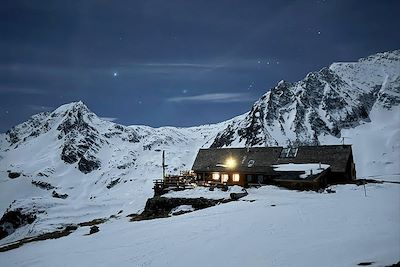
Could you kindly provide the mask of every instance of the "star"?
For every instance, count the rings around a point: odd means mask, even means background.
[[[114,72],[113,75],[115,77],[119,76],[118,75],[118,72]]]
[[[259,59],[257,63],[260,64],[261,62]]]
[[[318,31],[317,34],[320,35],[321,33],[321,31]]]
[[[185,94],[189,91],[185,89],[181,91],[183,92],[181,93]]]

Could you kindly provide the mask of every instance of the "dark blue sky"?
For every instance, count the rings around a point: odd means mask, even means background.
[[[167,0],[116,1],[96,0],[72,1],[36,1],[2,0],[0,12],[0,133],[41,111],[51,110],[64,103],[81,100],[85,102],[89,108],[100,116],[114,118],[116,122],[128,125],[132,124],[188,126],[222,121],[248,111],[255,100],[281,80],[295,81],[301,79],[308,72],[320,69],[334,61],[352,61],[371,54],[400,48],[399,20],[400,1],[353,1],[349,0],[337,1],[283,1],[213,0],[207,1]]]

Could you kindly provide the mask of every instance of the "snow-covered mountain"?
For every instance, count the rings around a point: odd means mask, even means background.
[[[211,146],[218,147],[235,145],[258,146],[294,145],[301,144],[319,144],[324,141],[324,136],[328,135],[340,138],[342,129],[353,128],[363,123],[371,121],[370,114],[373,109],[383,109],[390,110],[400,104],[400,49],[396,51],[376,54],[353,63],[335,63],[316,72],[309,73],[303,80],[293,83],[282,81],[259,99],[253,106],[244,120],[230,123],[223,132],[219,133]]]
[[[400,49],[390,52],[380,53],[361,59],[357,62],[345,63],[335,63],[317,72],[311,72],[303,80],[293,83],[282,81],[259,99],[252,107],[250,111],[243,120],[236,120],[229,123],[223,131],[219,133],[212,143],[211,147],[244,146],[295,146],[299,144],[338,144],[342,142],[353,145],[358,176],[372,176],[384,173],[389,174],[400,173],[399,159],[400,151]]]
[[[161,178],[162,171],[161,164],[162,150],[166,150],[166,157],[168,165],[167,172],[174,173],[184,170],[189,170],[199,148],[214,138],[218,131],[222,129],[226,123],[187,128],[179,128],[169,127],[153,128],[145,126],[124,126],[102,120],[93,113],[81,102],[64,105],[52,112],[34,115],[31,119],[13,128],[0,136],[0,173],[1,177],[0,196],[0,211],[2,215],[7,208],[11,210],[20,209],[26,213],[34,213],[37,218],[34,224],[21,228],[14,234],[2,240],[2,243],[28,235],[34,235],[41,232],[54,229],[58,225],[81,222],[117,214],[117,212],[132,213],[140,211],[144,206],[145,201],[152,196],[152,180]]]
[[[42,113],[0,135],[0,215],[7,210],[21,209],[25,213],[36,214],[34,223],[15,229],[8,229],[9,235],[0,241],[3,244],[20,238],[54,230],[61,225],[108,217],[118,213],[124,215],[141,211],[147,198],[152,196],[152,180],[161,177],[161,152],[165,149],[169,173],[190,169],[199,148],[203,147],[285,145],[308,144],[339,144],[342,137],[346,137],[345,142],[353,144],[358,176],[400,173],[399,159],[400,143],[400,50],[371,56],[354,63],[334,63],[328,68],[308,74],[305,79],[295,83],[281,82],[254,104],[249,112],[222,123],[188,128],[133,126],[125,126],[102,120],[93,113],[81,102],[63,105],[51,113]]]

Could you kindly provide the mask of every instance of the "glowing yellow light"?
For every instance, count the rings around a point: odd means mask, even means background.
[[[220,178],[220,174],[218,173],[213,173],[212,175],[212,179],[215,180],[219,180]]]
[[[226,161],[225,166],[228,168],[232,169],[236,167],[236,161],[232,158],[228,158]]]

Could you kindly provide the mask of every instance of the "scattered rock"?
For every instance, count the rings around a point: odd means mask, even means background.
[[[115,186],[115,185],[119,183],[120,179],[120,178],[113,180],[106,186],[109,190],[110,189]]]
[[[52,197],[56,198],[65,199],[68,197],[68,194],[59,194],[55,191],[52,192]]]
[[[120,165],[117,166],[117,169],[124,169],[131,168],[134,164],[134,162],[127,162],[127,163]]]
[[[358,179],[351,182],[359,186],[362,185],[370,183],[374,183],[381,184],[384,182],[382,181],[371,179]]]
[[[49,190],[56,188],[49,183],[40,181],[36,181],[32,180],[31,183],[36,186],[42,189]]]
[[[96,219],[89,221],[80,223],[77,225],[82,227],[86,226],[91,226],[99,224],[101,224],[107,221],[109,219],[103,218],[98,218],[100,219]]]
[[[368,266],[373,264],[375,262],[362,262],[357,265],[359,266]]]
[[[248,194],[247,192],[244,192],[240,193],[232,193],[230,194],[230,198],[233,200],[237,200],[243,197],[248,195]]]
[[[95,225],[91,227],[90,230],[89,235],[96,233],[100,231],[98,226]]]
[[[21,176],[21,173],[17,172],[14,172],[8,171],[8,177],[12,179],[13,179],[17,178]]]

